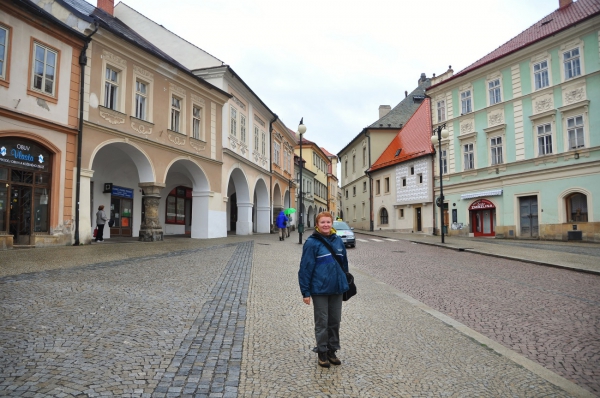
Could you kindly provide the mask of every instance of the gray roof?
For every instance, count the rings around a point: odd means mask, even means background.
[[[369,128],[401,128],[414,113],[423,101],[425,95],[425,91],[431,84],[431,80],[422,76],[418,83],[418,87],[414,90],[397,105],[381,118],[372,124],[367,127]],[[415,101],[414,96],[420,97],[422,100]]]

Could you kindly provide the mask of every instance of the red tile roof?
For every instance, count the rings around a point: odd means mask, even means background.
[[[331,157],[336,157],[336,155],[332,154],[323,147],[320,148],[326,156]]]
[[[545,17],[512,39],[485,56],[459,72],[450,78],[430,87],[428,90],[441,84],[449,81],[497,60],[508,55],[569,28],[585,20],[600,14],[600,0],[579,0],[567,6],[558,9]]]
[[[412,159],[434,153],[431,141],[432,130],[431,117],[430,99],[426,98],[420,106],[411,117],[403,128],[398,133],[382,154],[374,163],[368,171],[370,172]],[[398,149],[402,149],[397,157],[396,155]]]

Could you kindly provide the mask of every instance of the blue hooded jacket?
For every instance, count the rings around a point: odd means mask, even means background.
[[[276,219],[276,226],[279,228],[286,228],[287,217],[283,211],[280,211],[280,212]]]
[[[334,233],[328,236],[321,235],[330,244],[341,260],[343,271],[338,263],[332,256],[330,251],[323,243],[313,236],[309,236],[304,244],[300,267],[298,274],[300,289],[303,297],[308,297],[318,295],[329,295],[342,294],[349,289],[345,272],[348,272],[348,264],[346,248],[339,236]],[[320,233],[316,231],[312,235]]]

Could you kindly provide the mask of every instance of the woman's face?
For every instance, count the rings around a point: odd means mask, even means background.
[[[318,228],[320,232],[324,235],[329,235],[331,231],[332,226],[332,222],[331,218],[327,217],[321,217],[318,222]]]

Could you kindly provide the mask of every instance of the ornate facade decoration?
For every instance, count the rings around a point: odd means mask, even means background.
[[[146,70],[136,65],[134,65],[133,70],[134,68],[134,72],[141,76],[146,78],[150,80],[153,80],[153,73]]]
[[[136,127],[136,123],[132,121],[131,124],[132,129],[139,133],[139,134],[148,135],[152,134],[152,127],[148,128],[143,124],[141,123],[137,124],[137,126]]]
[[[254,162],[257,163],[258,163],[259,157],[259,153],[256,151],[255,150],[252,154],[254,159]]]
[[[103,50],[103,52],[102,57],[108,62],[113,64],[118,65],[124,68],[127,66],[127,61],[124,59],[109,52],[105,50]]]
[[[233,102],[243,110],[246,110],[246,107],[244,103],[234,95],[232,93],[233,97],[232,98]]]
[[[547,97],[539,100],[535,102],[534,109],[535,107],[535,113],[541,113],[549,110],[553,108],[553,102],[551,97]]]
[[[474,131],[474,121],[471,119],[465,121],[460,124],[460,134],[468,134]]]
[[[194,140],[190,139],[189,142],[190,146],[197,152],[195,153],[199,153],[199,151],[201,151],[205,150],[206,146],[205,144],[198,142],[193,142],[197,140]]]
[[[254,120],[259,123],[262,127],[266,128],[266,126],[265,122],[256,115],[254,115]]]
[[[494,126],[502,124],[504,121],[504,117],[503,113],[500,109],[499,111],[491,112],[488,115],[488,126]]]
[[[273,134],[276,139],[281,142],[282,140],[283,142],[283,135],[278,132],[274,130],[274,133]]]
[[[199,97],[199,96],[192,93],[191,96],[191,98],[193,102],[198,104],[202,106],[203,107],[205,106],[205,102],[203,98]]]
[[[228,136],[230,143],[230,145],[229,145],[232,149],[236,149],[238,144],[238,142],[236,138],[234,136],[230,135]]]
[[[175,145],[179,145],[181,146],[185,145],[186,141],[186,137],[182,135],[178,134],[174,134],[169,132],[168,137],[169,141],[173,142]]]
[[[585,90],[583,86],[578,88],[567,91],[564,92],[565,105],[566,104],[570,104],[584,100],[586,98],[585,94]]]
[[[104,119],[111,124],[115,125],[120,124],[124,124],[125,120],[125,118],[114,113],[110,112],[103,111],[101,109],[100,113],[100,116]]]
[[[174,83],[170,83],[169,86],[171,91],[175,93],[181,95],[179,96],[185,97],[186,95],[186,90],[173,84]]]

